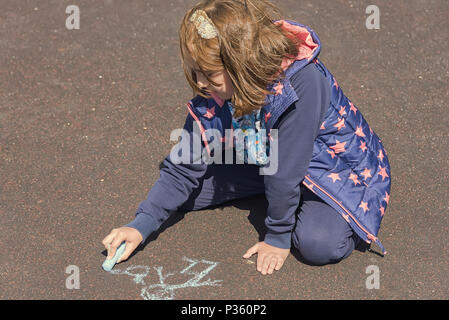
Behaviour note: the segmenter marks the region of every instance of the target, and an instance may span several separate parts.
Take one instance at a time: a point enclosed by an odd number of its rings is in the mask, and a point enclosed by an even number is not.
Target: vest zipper
[[[205,132],[205,130],[200,121],[194,112],[191,107],[191,103],[190,101],[187,105],[189,112],[194,119],[197,123],[200,129],[201,135],[206,148],[209,155],[211,154],[207,139]]]

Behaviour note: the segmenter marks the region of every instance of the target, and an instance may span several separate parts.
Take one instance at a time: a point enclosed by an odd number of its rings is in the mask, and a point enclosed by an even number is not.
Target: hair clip
[[[197,30],[200,36],[205,39],[210,39],[214,38],[219,35],[215,27],[210,19],[207,15],[205,11],[201,10],[196,10],[192,15],[190,19],[189,20],[194,23]]]

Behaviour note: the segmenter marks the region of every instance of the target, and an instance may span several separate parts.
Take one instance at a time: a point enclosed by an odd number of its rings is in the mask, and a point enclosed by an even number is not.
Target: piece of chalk
[[[122,242],[120,246],[117,249],[113,258],[109,259],[106,259],[103,264],[102,267],[105,271],[111,271],[114,266],[117,262],[118,260],[123,254],[125,250],[125,242]]]

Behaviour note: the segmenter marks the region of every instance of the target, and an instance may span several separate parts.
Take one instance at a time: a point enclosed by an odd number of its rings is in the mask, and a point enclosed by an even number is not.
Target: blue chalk
[[[106,259],[103,264],[102,267],[104,270],[110,272],[118,260],[123,254],[125,250],[125,242],[122,242],[120,246],[117,249],[113,258],[109,259]]]

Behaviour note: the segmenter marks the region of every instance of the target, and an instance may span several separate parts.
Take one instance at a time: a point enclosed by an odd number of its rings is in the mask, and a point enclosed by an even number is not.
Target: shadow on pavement
[[[198,211],[211,210],[232,206],[239,209],[249,211],[248,219],[259,235],[259,241],[263,241],[266,233],[265,219],[267,214],[268,202],[265,196],[263,194],[259,195],[244,198],[232,200],[218,205],[210,206]],[[183,212],[179,211],[177,212],[173,212],[165,222],[161,226],[158,231],[151,234],[144,243],[138,246],[128,259],[132,257],[140,251],[145,249],[148,244],[158,238],[160,234],[164,232],[168,228],[181,221],[188,212]],[[368,244],[363,241],[359,241],[356,245],[355,250],[362,252],[366,252],[367,251],[373,254],[383,257],[381,253],[375,251],[370,248],[370,244]],[[308,265],[312,265],[305,260],[297,249],[292,244],[290,253],[300,262]],[[161,162],[158,169],[163,169],[163,163]],[[103,250],[103,255],[107,256],[107,251]]]

